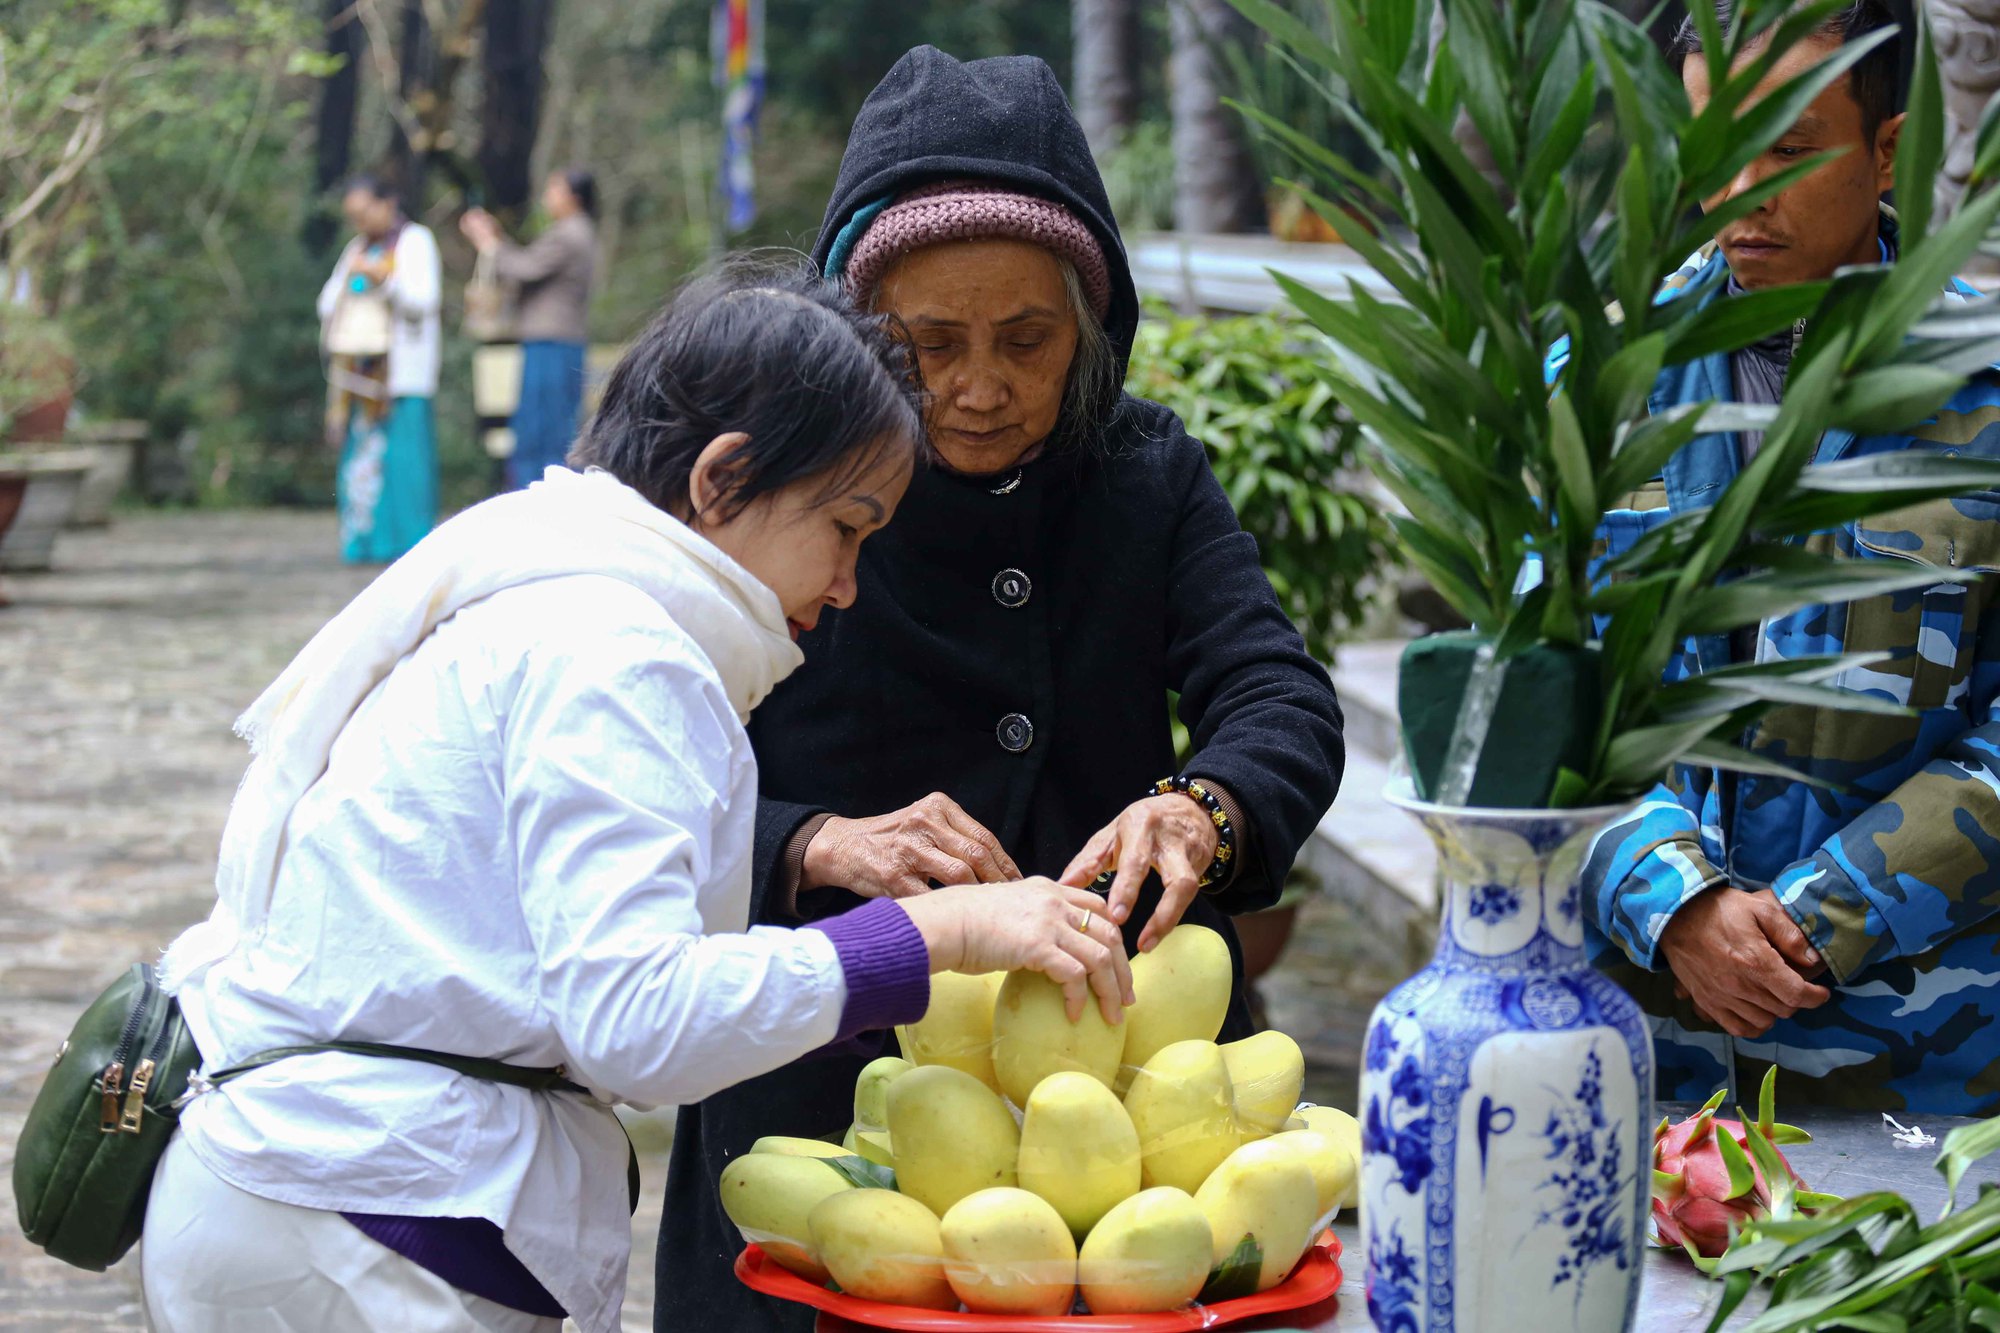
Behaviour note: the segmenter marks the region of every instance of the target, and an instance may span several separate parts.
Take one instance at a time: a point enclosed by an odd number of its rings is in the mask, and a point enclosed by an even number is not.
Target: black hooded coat
[[[887,813],[941,790],[992,831],[1026,874],[1058,875],[1089,837],[1175,767],[1166,693],[1174,689],[1195,750],[1185,772],[1217,780],[1242,807],[1250,857],[1220,892],[1198,898],[1184,917],[1222,932],[1237,963],[1238,985],[1226,1035],[1249,1035],[1238,948],[1226,915],[1272,904],[1298,851],[1335,795],[1344,762],[1340,714],[1330,682],[1284,614],[1200,446],[1165,407],[1128,397],[1093,436],[1024,465],[1018,484],[997,494],[995,480],[921,466],[893,522],[861,548],[856,605],[827,612],[801,643],[807,662],[760,706],[750,727],[761,769],[752,922],[798,924],[782,907],[785,846],[804,822],[825,810],[850,819]],[[1113,293],[1106,325],[1123,376],[1138,317],[1137,293],[1099,174],[1062,89],[1045,62],[1027,56],[960,62],[927,45],[900,58],[858,113],[813,256],[822,265],[856,211],[934,179],[979,178],[1059,201],[1089,226],[1106,253]],[[719,1205],[718,1174],[760,1135],[838,1136],[849,1123],[854,1077],[873,1052],[831,1051],[737,1086],[680,1112],[657,1256],[656,1329],[740,1333],[811,1328],[811,1311],[751,1293],[730,1272],[743,1242]],[[1150,880],[1126,928],[1130,945],[1158,902],[1158,878]],[[1003,606],[997,583],[1002,571],[1026,576],[1026,601]],[[859,901],[837,891],[813,895],[822,914]]]

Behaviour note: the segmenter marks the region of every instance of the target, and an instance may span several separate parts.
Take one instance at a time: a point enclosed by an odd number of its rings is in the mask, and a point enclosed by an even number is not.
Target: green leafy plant
[[[1127,232],[1170,229],[1174,223],[1174,160],[1170,129],[1166,121],[1143,120],[1131,127],[1117,144],[1103,154],[1100,169],[1113,213]]]
[[[1821,1329],[1874,1333],[1941,1333],[2000,1328],[2000,1185],[1983,1184],[1969,1207],[1956,1208],[1958,1186],[1968,1166],[2000,1149],[2000,1119],[1951,1130],[1935,1163],[1951,1195],[1939,1219],[1924,1226],[1909,1201],[1892,1192],[1871,1192],[1822,1206],[1823,1196],[1804,1197],[1781,1170],[1768,1128],[1745,1121],[1750,1150],[1773,1187],[1770,1216],[1747,1224],[1719,1260],[1696,1262],[1724,1283],[1724,1296],[1707,1329],[1715,1333],[1758,1284],[1770,1283],[1770,1301],[1763,1312],[1743,1326],[1743,1333],[1816,1333]]]
[[[76,369],[74,344],[60,322],[19,305],[0,303],[0,441],[6,440],[17,417],[65,394],[72,386]]]
[[[1663,686],[1662,671],[1688,635],[1721,633],[1795,610],[1959,577],[1906,562],[1853,563],[1809,548],[1805,539],[1855,519],[2000,482],[2000,465],[1912,451],[1812,466],[1823,432],[1882,433],[1922,420],[2000,353],[1994,301],[1937,309],[1943,286],[1994,225],[2000,192],[1974,192],[1951,220],[1933,228],[1928,203],[1944,145],[1938,74],[1923,32],[1895,184],[1904,203],[1900,262],[1711,302],[1654,299],[1663,278],[1727,225],[1823,163],[1806,159],[1707,213],[1700,212],[1871,44],[1858,42],[1757,99],[1758,84],[1837,9],[1839,0],[1746,0],[1725,32],[1707,3],[1695,3],[1713,96],[1697,116],[1676,74],[1639,26],[1596,0],[1496,6],[1482,0],[1432,0],[1325,0],[1330,22],[1310,26],[1268,0],[1233,0],[1314,83],[1370,151],[1368,170],[1256,105],[1241,108],[1261,133],[1290,151],[1313,203],[1337,222],[1343,204],[1388,222],[1384,235],[1343,234],[1398,298],[1320,292],[1280,276],[1285,291],[1335,348],[1319,371],[1367,432],[1371,466],[1410,512],[1393,520],[1406,554],[1473,625],[1480,642],[1466,694],[1490,690],[1510,659],[1551,646],[1586,660],[1601,704],[1550,791],[1521,803],[1569,804],[1626,798],[1649,787],[1673,760],[1764,770],[1771,766],[1724,740],[1779,703],[1889,707],[1822,683],[1857,661],[1846,656],[1742,666]],[[1765,429],[1763,448],[1712,507],[1675,515],[1594,581],[1590,564],[1599,520],[1701,431]],[[1745,346],[1803,320],[1808,328],[1778,409],[1691,405],[1649,416],[1646,397],[1661,367]],[[1480,172],[1452,131],[1463,117],[1484,143],[1506,193]],[[1460,709],[1451,752],[1479,757],[1479,709]],[[1974,176],[1982,184],[2000,164],[2000,137],[1989,120]],[[1618,166],[1594,172],[1587,139]]]
[[[1126,386],[1134,393],[1172,408],[1207,449],[1211,462],[1243,525],[1257,539],[1262,563],[1287,612],[1316,653],[1331,661],[1340,639],[1366,614],[1370,592],[1397,563],[1388,521],[1357,484],[1365,481],[1352,420],[1339,413],[1333,391],[1317,372],[1325,339],[1302,321],[1265,315],[1215,319],[1177,316],[1156,308],[1141,325]]]

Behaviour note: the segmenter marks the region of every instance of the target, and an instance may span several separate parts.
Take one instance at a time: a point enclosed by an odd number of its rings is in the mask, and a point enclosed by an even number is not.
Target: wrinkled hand
[[[1131,975],[1120,932],[1103,914],[1104,902],[1091,892],[1037,877],[994,887],[966,885],[941,889],[906,900],[902,906],[925,939],[933,970],[974,974],[1025,969],[1040,972],[1063,987],[1069,1019],[1078,1021],[1093,994],[1107,1022],[1122,1022],[1123,1007],[1133,1002]]]
[[[1003,882],[1022,878],[1020,870],[991,833],[946,795],[934,792],[908,807],[869,819],[829,819],[807,845],[799,889],[840,887],[865,897],[905,898],[929,891],[933,882],[943,885]]]
[[[1677,981],[1677,990],[1692,1001],[1698,1014],[1739,1039],[1759,1037],[1780,1019],[1826,1002],[1831,992],[1805,978],[1820,971],[1822,960],[1770,890],[1745,892],[1723,884],[1695,896],[1673,915],[1658,945]]]
[[[501,233],[497,220],[483,208],[472,208],[460,216],[459,225],[462,234],[478,251],[487,252],[500,245]]]
[[[1143,798],[1127,807],[1113,822],[1091,837],[1059,878],[1063,884],[1085,886],[1110,866],[1118,869],[1107,895],[1107,908],[1115,923],[1124,925],[1148,871],[1157,871],[1164,887],[1161,900],[1139,939],[1140,952],[1148,952],[1176,926],[1199,890],[1200,875],[1213,861],[1219,835],[1206,810],[1197,800],[1177,792]]]

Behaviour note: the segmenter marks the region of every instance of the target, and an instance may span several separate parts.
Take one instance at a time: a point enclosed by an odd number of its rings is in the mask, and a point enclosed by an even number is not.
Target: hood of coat
[[[1124,375],[1138,319],[1138,301],[1126,254],[1099,171],[1081,128],[1052,69],[1036,56],[1007,56],[964,62],[925,44],[904,54],[867,98],[855,119],[812,257],[823,269],[843,232],[863,210],[873,210],[916,187],[937,180],[974,179],[996,183],[1061,203],[1089,227],[1104,251],[1113,289],[1105,329],[1116,351],[1120,379]]]

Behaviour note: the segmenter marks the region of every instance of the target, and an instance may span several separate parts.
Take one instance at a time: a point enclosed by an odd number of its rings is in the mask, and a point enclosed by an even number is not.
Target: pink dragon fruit
[[[1777,1190],[1786,1207],[1808,1212],[1834,1199],[1810,1192],[1775,1145],[1810,1142],[1806,1131],[1774,1122],[1773,1113],[1775,1066],[1763,1080],[1758,1119],[1749,1126],[1760,1133],[1763,1141],[1755,1144],[1742,1121],[1717,1118],[1715,1112],[1725,1094],[1719,1090],[1696,1115],[1672,1125],[1664,1118],[1655,1134],[1652,1215],[1659,1242],[1709,1260],[1722,1256],[1734,1235],[1747,1221],[1772,1215],[1775,1194],[1766,1169],[1781,1169],[1786,1177]]]

